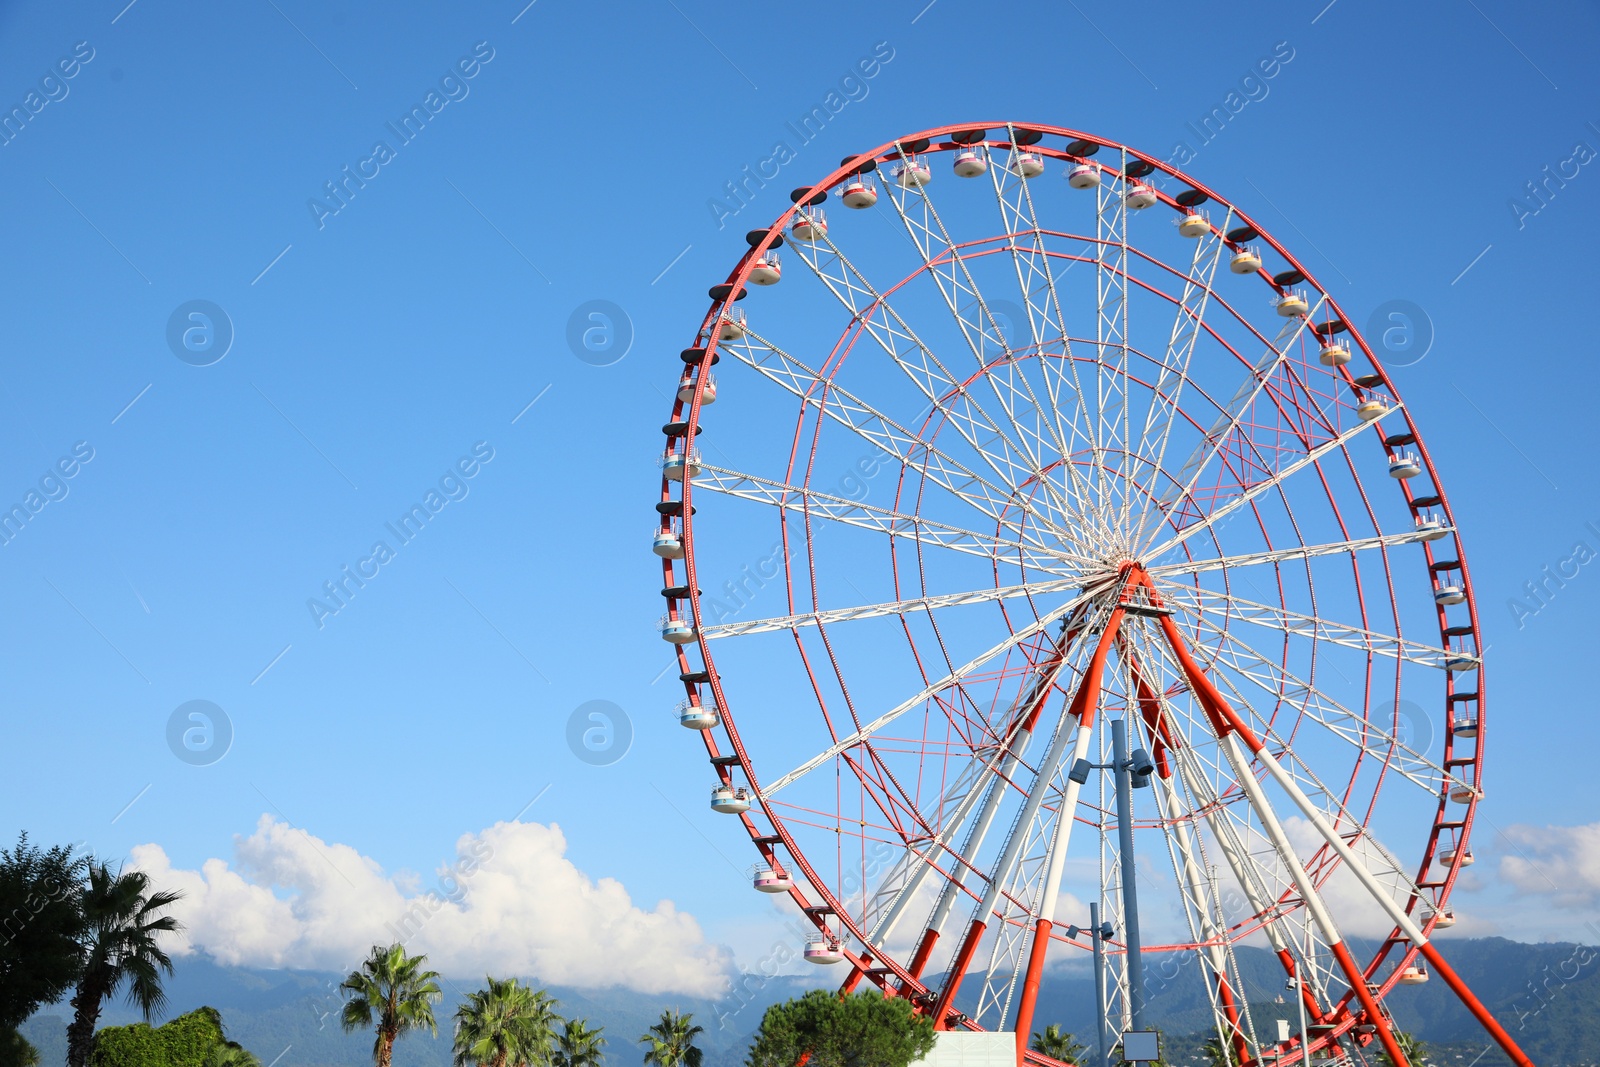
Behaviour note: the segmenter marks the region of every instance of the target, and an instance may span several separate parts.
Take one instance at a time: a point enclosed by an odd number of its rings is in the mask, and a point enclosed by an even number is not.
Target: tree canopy
[[[144,1023],[122,1026],[105,1027],[96,1032],[88,1067],[206,1067],[218,1048],[230,1045],[224,1033],[220,1013],[212,1007],[203,1007],[176,1017],[156,1028]]]
[[[25,831],[14,848],[0,851],[0,1035],[10,1034],[42,1005],[54,1002],[76,982],[82,971],[81,939],[85,930],[81,888],[89,858],[74,855],[71,846],[56,846],[46,851],[29,843]]]
[[[1076,1065],[1081,1063],[1081,1057],[1085,1050],[1084,1046],[1075,1042],[1073,1035],[1062,1030],[1059,1024],[1049,1024],[1042,1033],[1036,1031],[1032,1035],[1030,1048],[1034,1051],[1050,1057],[1063,1063]]]
[[[426,1030],[437,1036],[433,1005],[443,995],[436,981],[440,976],[436,971],[424,970],[426,955],[409,956],[400,943],[386,947],[375,945],[360,969],[347,976],[340,988],[347,996],[341,1014],[342,1027],[347,1031],[374,1026],[376,1035],[373,1052],[374,1067],[389,1067],[394,1043],[401,1036],[414,1030]]]
[[[792,1067],[807,1053],[807,1067],[904,1067],[924,1057],[934,1046],[933,1022],[916,1014],[909,1001],[868,992],[841,997],[825,990],[813,990],[802,997],[767,1008],[747,1058],[748,1067]]]

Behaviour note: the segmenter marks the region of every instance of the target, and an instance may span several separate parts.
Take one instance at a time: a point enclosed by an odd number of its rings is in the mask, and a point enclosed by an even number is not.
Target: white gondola
[[[740,814],[748,811],[751,805],[748,791],[743,787],[736,787],[725,784],[719,784],[712,789],[710,804],[713,811],[726,814]]]
[[[1418,985],[1427,983],[1429,976],[1425,968],[1417,965],[1402,968],[1398,980],[1399,984],[1408,985]]]
[[[819,207],[805,208],[797,214],[791,226],[791,234],[797,240],[814,243],[824,238],[828,231],[825,211]]]
[[[1435,928],[1440,929],[1452,927],[1456,924],[1456,917],[1452,908],[1447,907],[1435,912]]]
[[[1232,273],[1239,274],[1252,274],[1257,272],[1261,269],[1263,261],[1258,249],[1246,247],[1238,250],[1230,259],[1229,268]]]
[[[1467,598],[1463,587],[1453,583],[1447,583],[1439,586],[1434,593],[1434,601],[1441,606],[1451,606],[1463,603]]]
[[[690,730],[701,731],[715,728],[721,722],[716,706],[708,706],[686,699],[677,705],[677,714],[680,725]]]
[[[1134,210],[1142,210],[1154,205],[1158,201],[1158,197],[1154,189],[1140,183],[1133,183],[1124,195],[1124,200],[1127,207]]]
[[[1466,804],[1476,800],[1482,800],[1483,792],[1469,783],[1458,783],[1452,785],[1449,792],[1449,798],[1453,803]]]
[[[718,338],[725,341],[742,339],[747,332],[747,325],[746,314],[743,308],[733,307],[725,307],[720,314],[718,326]]]
[[[1388,464],[1388,473],[1391,478],[1403,480],[1413,478],[1422,472],[1422,464],[1420,458],[1412,453],[1402,453],[1392,457]]]
[[[1080,163],[1071,167],[1067,173],[1068,184],[1072,189],[1084,190],[1096,188],[1102,183],[1099,168],[1089,163]],[[1132,198],[1135,190],[1142,189],[1149,194],[1149,202],[1141,204],[1138,207],[1146,207],[1154,203],[1156,198],[1154,192],[1143,186],[1137,186],[1127,194],[1126,202],[1130,208],[1135,206]]]
[[[876,204],[878,197],[875,180],[868,176],[855,176],[842,187],[839,195],[846,207],[854,209],[863,209],[872,207]]]
[[[676,451],[665,452],[660,459],[660,469],[667,479],[674,481],[683,481],[687,472],[687,477],[692,479],[700,474],[702,469],[698,449],[691,449],[686,452]]]
[[[1356,409],[1357,416],[1364,422],[1371,422],[1385,415],[1389,409],[1387,404],[1384,400],[1377,398],[1370,398],[1359,405]]]
[[[1292,290],[1275,300],[1274,304],[1279,315],[1286,318],[1297,317],[1303,317],[1309,313],[1309,302],[1303,290]]]
[[[1476,716],[1458,715],[1452,719],[1452,733],[1457,737],[1471,739],[1477,737],[1479,732],[1479,723]]]
[[[1205,213],[1197,212],[1184,215],[1178,220],[1177,224],[1180,235],[1187,238],[1197,238],[1212,232],[1208,217]]]
[[[1433,513],[1425,513],[1418,514],[1415,524],[1417,531],[1424,541],[1435,541],[1441,539],[1447,535],[1449,531],[1448,525],[1443,518]]]
[[[658,527],[653,529],[653,537],[652,550],[657,556],[668,559],[682,559],[685,555],[684,545],[680,536],[675,530],[670,528],[664,529]]]
[[[1351,358],[1351,352],[1349,347],[1346,343],[1338,341],[1329,341],[1322,345],[1319,355],[1319,360],[1323,365],[1333,367],[1343,366],[1349,363]]]
[[[692,398],[696,382],[695,377],[691,374],[686,374],[680,380],[677,395],[678,400],[688,403]],[[704,375],[706,379],[705,387],[701,402],[702,407],[712,404],[717,400],[717,381],[715,375],[708,372]]]
[[[901,186],[907,188],[921,187],[929,183],[932,177],[930,165],[921,159],[910,157],[891,168],[891,177]]]
[[[662,616],[658,623],[658,629],[663,640],[673,644],[681,645],[693,642],[696,638],[696,633],[692,624],[686,619],[674,617],[670,613]]]
[[[1044,173],[1045,167],[1043,160],[1037,153],[1022,151],[1017,153],[1007,168],[1024,179],[1036,177]]]
[[[1438,858],[1441,863],[1447,866],[1454,865],[1456,861],[1458,850],[1454,845],[1438,853]],[[1470,849],[1460,850],[1460,859],[1459,866],[1464,867],[1472,865],[1475,860]]]
[[[959,177],[968,178],[979,177],[986,173],[989,166],[985,157],[979,150],[968,148],[956,153],[953,163],[954,173]]]
[[[1480,663],[1476,657],[1466,652],[1452,650],[1446,652],[1444,658],[1444,667],[1447,672],[1466,672],[1476,669]]]
[[[757,863],[750,871],[753,886],[758,892],[776,894],[788,892],[795,885],[792,876],[780,866],[775,863],[770,865]]]
[[[837,939],[827,938],[817,938],[808,941],[804,950],[805,959],[815,964],[824,965],[837,964],[845,959],[841,943]]]
[[[776,250],[768,250],[760,255],[753,263],[748,279],[754,285],[767,286],[775,284],[781,279],[781,266],[779,254]]]

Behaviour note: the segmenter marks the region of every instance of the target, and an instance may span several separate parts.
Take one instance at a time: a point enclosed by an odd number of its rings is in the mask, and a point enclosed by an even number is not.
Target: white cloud
[[[1504,842],[1510,849],[1500,857],[1499,872],[1503,878],[1522,893],[1548,896],[1556,907],[1575,910],[1591,908],[1600,903],[1600,822],[1575,826],[1549,826],[1513,825],[1503,831]]]
[[[174,868],[161,846],[147,843],[132,850],[134,865],[149,873],[158,887],[182,890],[184,898],[173,912],[186,926],[177,952],[203,951],[225,964],[349,971],[363,959],[372,945],[404,940],[411,951],[427,953],[431,967],[449,975],[524,975],[552,984],[594,987],[619,984],[642,992],[680,991],[713,997],[725,989],[732,960],[724,948],[708,944],[697,921],[664,899],[648,912],[634,904],[623,884],[611,878],[592,879],[565,857],[566,840],[556,824],[503,822],[457,840],[455,863],[438,869],[436,883],[418,893],[414,876],[386,874],[377,862],[346,845],[328,843],[264,814],[251,836],[235,838],[236,868],[211,858],[197,870]]]

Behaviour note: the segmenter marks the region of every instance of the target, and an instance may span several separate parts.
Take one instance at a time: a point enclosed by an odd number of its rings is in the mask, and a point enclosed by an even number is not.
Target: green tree
[[[1042,1033],[1034,1031],[1031,1041],[1032,1050],[1063,1063],[1077,1065],[1081,1062],[1081,1054],[1085,1051],[1085,1047],[1075,1042],[1072,1034],[1061,1030],[1059,1024],[1049,1024]]]
[[[220,1050],[232,1046],[247,1059],[217,1067],[259,1067],[252,1056],[226,1037],[220,1013],[214,1008],[207,1006],[176,1017],[155,1029],[144,1023],[101,1028],[96,1034],[88,1067],[211,1067]]]
[[[39,1051],[19,1033],[14,1030],[0,1030],[0,1067],[39,1067]]]
[[[423,969],[425,955],[409,956],[397,942],[387,947],[374,945],[369,957],[341,983],[340,990],[349,995],[341,1011],[341,1023],[347,1032],[374,1026],[376,1033],[373,1054],[374,1067],[390,1067],[393,1046],[398,1037],[414,1030],[426,1029],[437,1036],[437,1028],[432,1005],[443,996],[436,982],[439,973]]]
[[[747,1067],[791,1067],[809,1053],[808,1067],[905,1067],[926,1055],[934,1045],[933,1022],[916,1014],[905,998],[886,998],[870,992],[841,997],[823,990],[812,990],[802,997],[767,1008],[747,1058]]]
[[[585,1019],[568,1019],[558,1039],[553,1059],[554,1067],[599,1067],[603,1062],[602,1048],[606,1043],[603,1033],[603,1027],[590,1028]]]
[[[703,1051],[694,1045],[694,1038],[705,1030],[693,1022],[693,1014],[671,1010],[663,1010],[660,1021],[651,1026],[646,1033],[639,1038],[639,1042],[647,1045],[643,1060],[646,1067],[701,1067]]]
[[[173,916],[160,914],[181,899],[181,892],[153,891],[148,875],[141,871],[125,871],[91,860],[87,866],[87,881],[82,885],[81,906],[84,923],[82,938],[82,971],[71,1003],[75,1014],[67,1030],[69,1067],[85,1067],[94,1048],[96,1022],[104,1004],[126,986],[128,996],[147,1020],[165,1004],[163,976],[172,974],[172,961],[158,943],[158,935],[181,930],[181,925]]]
[[[1235,1052],[1231,1045],[1223,1042],[1221,1038],[1213,1034],[1200,1046],[1200,1052],[1206,1067],[1236,1067],[1238,1060]]]
[[[11,1035],[41,1005],[55,1002],[79,979],[82,970],[84,922],[82,885],[89,858],[74,855],[71,846],[56,846],[46,851],[29,844],[25,831],[14,848],[0,851],[0,1035]],[[10,1063],[24,1048],[7,1036],[0,1046],[0,1063]]]
[[[1423,1042],[1411,1033],[1394,1028],[1393,1035],[1400,1050],[1411,1067],[1422,1067],[1429,1062],[1427,1050]],[[1387,1051],[1379,1051],[1379,1062],[1386,1067],[1396,1067]]]
[[[455,1017],[453,1053],[456,1067],[525,1067],[530,1064],[542,1067],[550,1062],[554,1030],[556,1002],[545,992],[520,985],[516,979],[498,979],[487,977],[488,986],[473,993],[458,1007]]]

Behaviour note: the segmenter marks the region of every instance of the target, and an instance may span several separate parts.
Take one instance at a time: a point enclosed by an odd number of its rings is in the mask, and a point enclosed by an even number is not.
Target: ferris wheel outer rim
[[[945,125],[898,138],[872,150],[851,156],[822,180],[808,187],[808,194],[778,216],[760,242],[750,246],[726,281],[731,288],[728,298],[713,300],[696,337],[696,347],[704,349],[691,399],[674,403],[674,420],[688,423],[683,436],[691,445],[698,429],[705,374],[709,371],[719,340],[715,326],[723,309],[733,305],[758,257],[779,243],[790,222],[808,200],[833,190],[870,160],[879,164],[908,156],[901,146],[925,138],[931,143],[919,156],[973,146],[941,144],[936,139],[977,129],[1005,131],[1007,138],[985,138],[978,143],[1021,148],[1055,158],[1087,163],[1088,159],[1038,143],[1023,146],[1014,141],[1015,130],[1022,129],[1088,142],[1123,153],[1125,158],[1135,159],[1203,194],[1225,207],[1304,278],[1282,287],[1263,271],[1262,276],[1278,292],[1306,284],[1322,296],[1335,321],[1342,322],[1379,377],[1379,383],[1398,404],[1401,398],[1393,380],[1342,307],[1288,249],[1232,202],[1161,159],[1105,138],[1050,124],[992,122]],[[1429,902],[1420,893],[1412,895],[1405,905],[1409,912],[1427,902],[1436,914],[1444,908],[1459,874],[1482,790],[1486,731],[1486,689],[1481,626],[1462,539],[1438,472],[1407,407],[1397,405],[1413,441],[1408,445],[1416,450],[1432,483],[1433,493],[1449,527],[1469,619],[1474,650],[1478,731],[1470,765],[1475,792],[1460,819],[1447,821],[1460,827],[1456,833],[1456,854],[1441,880],[1420,885],[1418,889],[1437,885],[1437,895]],[[823,909],[808,905],[797,878],[789,893],[824,937],[847,932],[865,947],[861,957],[845,949],[844,956],[857,978],[871,961],[900,980],[907,991],[925,994],[929,991],[892,958],[874,960],[867,938],[799,850],[784,820],[766,811],[768,821],[805,879],[827,904]],[[700,599],[693,546],[692,483],[688,478],[682,484],[682,535],[689,604],[696,627],[696,640],[709,684],[735,757],[763,811],[766,807],[753,765],[732,718],[707,640],[700,628]],[[1439,798],[1415,881],[1422,884],[1425,873],[1434,862],[1450,802],[1448,784]],[[1449,760],[1454,747],[1453,718],[1454,673],[1447,670],[1443,767],[1452,775]],[[738,816],[765,860],[778,862],[770,835],[760,833],[748,811]],[[1390,975],[1374,993],[1383,998],[1394,988],[1402,968],[1409,965],[1420,949],[1411,944]],[[1366,970],[1373,974],[1398,942],[1391,934]],[[1444,605],[1435,605],[1442,647],[1449,648]],[[1421,514],[1409,485],[1401,480],[1400,489],[1412,516]],[[1435,576],[1433,542],[1422,542],[1430,583]],[[692,673],[685,644],[675,648],[682,674]],[[701,731],[709,756],[716,758],[720,753],[711,730]],[[1378,419],[1371,424],[1386,453],[1393,454]],[[1161,201],[1183,213],[1188,211],[1162,190],[1154,190]],[[1119,169],[1092,164],[1124,181],[1142,181],[1148,174],[1129,180]],[[1350,388],[1358,389],[1348,368],[1340,367],[1338,373]],[[662,476],[662,500],[671,500],[671,481]],[[731,772],[718,765],[719,780],[731,781]],[[698,695],[697,683],[684,683],[690,698]],[[671,580],[673,560],[663,559],[664,572]],[[1424,928],[1431,934],[1435,919],[1432,915],[1424,920]],[[1219,232],[1218,237],[1232,248],[1236,245]],[[1346,1013],[1347,1022],[1354,1026],[1354,1013]],[[823,918],[831,913],[837,922],[830,924]],[[845,928],[830,931],[830,925]]]

